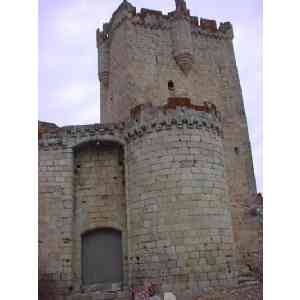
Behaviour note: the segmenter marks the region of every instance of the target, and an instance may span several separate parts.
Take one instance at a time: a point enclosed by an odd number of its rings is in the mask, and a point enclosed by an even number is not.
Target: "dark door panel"
[[[82,279],[84,285],[97,284],[104,284],[108,286],[114,283],[120,283],[123,281],[122,254],[122,241],[121,232],[113,229],[103,229],[90,232],[82,236]]]

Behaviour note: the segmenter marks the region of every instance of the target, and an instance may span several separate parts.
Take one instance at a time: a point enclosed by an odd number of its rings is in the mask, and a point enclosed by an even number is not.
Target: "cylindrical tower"
[[[219,118],[213,106],[193,106],[185,100],[183,104],[190,107],[178,107],[178,98],[176,103],[170,103],[164,108],[149,107],[140,109],[140,116],[134,116],[135,121],[129,135],[127,153],[128,175],[128,208],[130,281],[133,286],[142,285],[145,279],[161,285],[163,291],[174,291],[179,299],[190,299],[201,294],[202,288],[217,286],[227,286],[235,283],[236,271],[231,216],[224,172],[223,149]]]
[[[190,71],[192,67],[193,61],[193,46],[191,32],[191,25],[188,11],[186,7],[185,1],[176,1],[176,11],[172,15],[172,27],[171,31],[173,47],[173,54],[177,64],[179,65],[183,72],[187,75]]]

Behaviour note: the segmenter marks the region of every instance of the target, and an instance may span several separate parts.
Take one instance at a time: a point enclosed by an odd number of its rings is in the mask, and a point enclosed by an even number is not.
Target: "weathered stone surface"
[[[169,293],[164,293],[164,300],[176,300],[176,296],[172,293],[168,292]]]
[[[222,23],[218,28],[215,21],[192,17],[184,1],[177,1],[177,10],[165,15],[159,11],[144,9],[139,13],[129,2],[123,1],[108,23],[104,24],[103,31],[97,30],[97,46],[99,50],[99,76],[101,87],[101,124],[59,127],[50,123],[39,123],[39,269],[41,280],[53,299],[65,298],[70,299],[129,299],[129,287],[142,287],[145,280],[149,280],[157,285],[161,294],[173,290],[179,300],[188,300],[200,295],[208,288],[236,286],[239,272],[246,265],[252,266],[257,253],[258,233],[261,227],[251,205],[256,191],[247,125],[232,42],[233,34],[231,23]],[[88,231],[107,227],[122,231],[124,283],[120,291],[105,291],[97,286],[82,286],[81,235]]]
[[[157,105],[166,105],[168,97],[181,97],[190,98],[194,104],[200,105],[207,101],[216,105],[222,114],[222,126],[224,130],[224,149],[226,178],[231,201],[234,235],[241,265],[245,262],[245,257],[253,256],[257,247],[257,229],[251,222],[251,218],[247,213],[249,202],[256,194],[256,189],[247,124],[238,73],[236,65],[232,40],[233,36],[232,26],[229,22],[221,23],[218,28],[215,20],[201,19],[199,24],[198,19],[190,16],[190,12],[180,4],[174,12],[164,15],[160,12],[145,10],[138,14],[132,6],[122,7],[114,14],[109,26],[105,26],[99,34],[102,38],[98,48],[101,55],[109,48],[110,57],[114,60],[102,59],[111,79],[108,86],[101,85],[101,121],[106,122],[118,122],[128,118],[132,109],[138,105],[150,103]],[[173,89],[168,88],[168,81],[172,81]],[[104,31],[108,33],[108,37],[103,35]],[[252,231],[251,238],[248,233]]]
[[[158,296],[156,295],[152,297],[149,297],[149,300],[160,300],[162,299]]]

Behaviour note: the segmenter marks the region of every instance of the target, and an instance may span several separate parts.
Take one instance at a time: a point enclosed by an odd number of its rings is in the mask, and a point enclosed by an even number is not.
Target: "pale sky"
[[[122,0],[39,0],[39,120],[53,122],[59,126],[97,123],[100,119],[100,95],[97,68],[96,29],[109,20],[112,14],[120,4]],[[233,25],[235,35],[234,44],[248,122],[258,192],[262,192],[263,188],[262,171],[262,145],[263,141],[262,126],[262,0],[256,0],[187,0],[187,5],[193,15],[209,19],[214,19],[218,22],[230,21]],[[153,9],[161,10],[166,13],[175,9],[175,0],[133,0],[129,2],[139,10],[143,7]]]

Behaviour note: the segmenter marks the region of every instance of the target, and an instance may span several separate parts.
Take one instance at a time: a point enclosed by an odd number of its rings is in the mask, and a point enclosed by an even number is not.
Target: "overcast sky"
[[[60,126],[65,125],[86,124],[99,122],[100,116],[100,95],[97,71],[96,29],[109,20],[112,14],[121,2],[121,0],[39,0],[39,120],[53,122]],[[263,190],[262,171],[262,37],[262,0],[257,0],[187,0],[187,4],[192,14],[203,18],[214,19],[218,22],[231,21],[234,27],[235,37],[234,43],[249,127],[258,192]],[[175,6],[175,0],[132,0],[131,2],[139,11],[142,7],[162,10],[166,13],[173,10]]]

